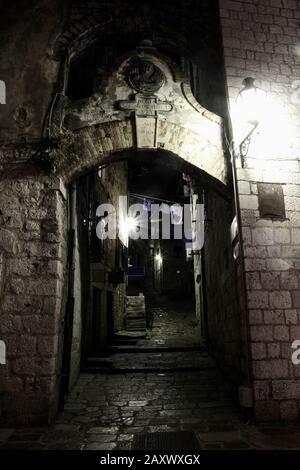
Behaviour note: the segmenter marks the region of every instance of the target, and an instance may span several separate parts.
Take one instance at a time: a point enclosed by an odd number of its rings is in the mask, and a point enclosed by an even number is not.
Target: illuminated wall
[[[237,105],[236,97],[243,87],[242,82],[245,77],[256,77],[256,85],[266,92],[266,100],[256,104],[255,109],[259,114],[261,124],[254,133],[243,168],[237,158],[239,199],[241,210],[248,303],[249,334],[251,343],[252,373],[256,417],[260,420],[293,419],[299,417],[299,389],[300,367],[292,364],[292,342],[300,338],[300,309],[299,282],[300,252],[300,175],[299,168],[300,144],[299,139],[300,131],[299,81],[300,61],[299,18],[298,1],[292,0],[244,1],[220,0],[220,9],[229,100],[235,141],[237,145],[251,127],[244,123],[243,114]],[[268,201],[272,205],[265,212],[264,207]],[[261,183],[271,183],[263,187]]]

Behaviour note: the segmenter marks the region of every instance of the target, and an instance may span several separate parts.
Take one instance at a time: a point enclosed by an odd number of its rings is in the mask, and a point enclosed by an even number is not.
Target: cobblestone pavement
[[[159,300],[159,304],[153,304],[150,308],[150,313],[153,319],[152,329],[148,329],[147,338],[137,341],[136,347],[147,348],[170,348],[199,347],[198,333],[195,321],[195,314],[192,306],[187,306],[187,303],[179,300],[173,302],[169,299],[162,297]]]
[[[146,370],[153,371],[157,370],[164,371],[176,370],[181,369],[186,371],[198,369],[204,370],[214,368],[215,366],[213,361],[209,358],[207,354],[196,351],[174,352],[160,351],[162,352],[148,352],[138,351],[134,353],[114,353],[101,358],[90,358],[85,371],[100,371],[105,372],[106,370],[115,371],[148,371]]]
[[[199,346],[199,342],[197,338],[197,329],[195,323],[195,314],[191,311],[184,311],[180,309],[171,308],[166,306],[164,307],[156,307],[152,309],[154,316],[153,328],[149,340],[151,342],[156,346],[177,347],[175,346],[188,347]]]
[[[238,411],[227,394],[225,385],[212,360],[204,353],[187,349],[197,345],[192,311],[183,312],[178,309],[171,310],[169,305],[155,307],[152,335],[136,346],[138,351],[132,353],[118,352],[106,359],[106,367],[116,369],[100,373],[82,373],[76,386],[68,397],[64,412],[60,414],[53,426],[40,428],[0,429],[0,449],[67,450],[85,449],[106,450],[128,450],[132,448],[135,436],[144,433],[175,432],[179,431],[194,432],[198,440],[200,449],[300,449],[300,425],[265,425],[260,427],[244,424],[241,420]],[[163,351],[165,346],[183,349],[180,351]],[[148,348],[162,348],[149,353]]]
[[[82,374],[77,385],[70,395],[64,411],[57,419],[55,425],[49,428],[0,429],[0,449],[76,449],[119,450],[130,449],[135,435],[144,432],[192,431],[196,433],[200,449],[253,449],[300,448],[300,426],[265,426],[260,428],[242,423],[236,409],[228,397],[222,380],[215,369],[185,373],[177,372],[165,373],[136,373],[116,375],[112,374]]]

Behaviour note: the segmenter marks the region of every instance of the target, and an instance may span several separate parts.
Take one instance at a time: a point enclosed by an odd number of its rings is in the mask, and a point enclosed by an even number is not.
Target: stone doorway
[[[84,173],[77,181],[77,207],[75,252],[77,257],[74,261],[74,282],[78,290],[75,299],[71,365],[68,389],[71,391],[76,382],[80,370],[95,372],[103,372],[107,370],[148,369],[152,363],[156,363],[158,369],[189,368],[188,362],[198,365],[197,353],[193,360],[193,351],[203,350],[210,345],[213,353],[213,344],[217,337],[224,334],[225,324],[219,323],[217,329],[213,315],[218,308],[213,295],[205,290],[204,294],[209,296],[209,301],[205,300],[201,305],[202,324],[200,332],[195,313],[195,288],[204,289],[214,289],[215,282],[214,275],[215,263],[220,264],[220,255],[225,256],[222,268],[227,274],[227,284],[236,283],[234,263],[223,224],[229,229],[232,216],[232,202],[228,191],[217,184],[211,185],[210,178],[205,179],[203,172],[192,165],[173,155],[169,155],[165,151],[155,152],[149,150],[142,152],[126,152],[114,156],[92,172]],[[151,192],[147,194],[143,172],[148,168],[157,167],[157,172],[162,174],[162,166],[172,184],[172,175],[183,175],[191,181],[203,200],[212,217],[206,221],[206,233],[207,241],[202,256],[208,260],[208,265],[202,264],[200,283],[196,283],[193,275],[186,280],[190,284],[186,299],[190,309],[177,308],[182,292],[172,305],[172,296],[177,296],[175,291],[164,299],[165,293],[159,292],[156,301],[147,298],[146,305],[154,319],[147,335],[146,328],[143,335],[139,332],[127,333],[124,321],[126,296],[129,286],[122,281],[116,281],[117,271],[125,270],[124,257],[128,256],[128,248],[117,245],[105,248],[95,237],[96,228],[95,217],[97,206],[101,201],[116,200],[120,193],[138,191],[136,184],[128,189],[128,181],[137,179],[137,173],[141,179],[140,185],[144,190],[144,196],[151,199]],[[228,308],[234,309],[235,298],[228,296],[228,291],[233,292],[233,286],[218,294],[223,295]],[[109,198],[99,188],[96,192],[95,179],[107,183],[111,194]],[[87,300],[92,289],[92,305],[95,309],[89,318]],[[234,323],[230,326],[238,338],[240,325]],[[190,353],[183,359],[175,354],[183,349]],[[171,197],[165,191],[165,182],[162,186],[163,201]],[[94,193],[91,204],[87,203],[87,193]],[[85,264],[88,257],[93,270],[89,270]],[[155,360],[155,353],[164,353],[161,359]],[[108,337],[112,327],[114,331],[114,340]],[[141,354],[137,360],[132,358],[139,350]],[[146,352],[154,354],[153,358],[142,354]],[[204,286],[204,280],[207,276],[208,286]],[[94,294],[99,301],[96,306]],[[170,355],[167,351],[174,352],[175,356]],[[91,236],[91,244],[86,240]],[[154,304],[149,308],[150,301]],[[111,299],[109,308],[109,295]]]
[[[232,193],[228,181],[228,165],[222,143],[222,119],[199,105],[193,97],[187,82],[176,65],[156,51],[149,43],[126,55],[103,79],[102,84],[90,98],[75,103],[64,94],[57,95],[52,107],[47,148],[38,150],[38,157],[16,173],[10,171],[5,174],[3,182],[8,212],[4,208],[3,216],[8,221],[3,233],[5,245],[5,266],[9,274],[7,295],[5,301],[7,321],[13,316],[15,322],[21,322],[28,338],[35,334],[34,344],[38,343],[39,354],[13,355],[15,367],[6,370],[7,388],[3,419],[13,422],[18,419],[35,422],[51,421],[56,416],[59,393],[65,395],[75,385],[81,366],[82,352],[90,349],[89,340],[82,342],[82,338],[92,338],[85,332],[97,329],[103,335],[102,344],[109,342],[109,332],[112,327],[106,314],[110,294],[101,288],[106,274],[98,258],[94,260],[94,270],[83,276],[85,260],[94,254],[86,251],[82,256],[74,256],[81,242],[87,251],[85,222],[94,234],[93,215],[76,214],[77,198],[84,202],[90,188],[89,179],[85,180],[87,174],[98,175],[114,165],[125,168],[132,155],[143,154],[146,159],[163,159],[170,170],[188,174],[194,185],[194,192],[203,198],[207,213],[206,230],[208,241],[204,253],[194,253],[198,261],[198,272],[192,281],[198,286],[196,302],[201,303],[201,291],[205,276],[207,304],[203,308],[207,313],[206,320],[202,322],[202,336],[230,379],[235,395],[248,370],[246,338],[237,312],[240,300],[238,269],[234,262],[229,232],[234,213]],[[118,270],[111,269],[110,293],[117,284],[119,304],[124,304],[120,271],[125,271],[126,250],[121,246],[114,246],[113,251]],[[95,309],[104,312],[100,320],[82,322],[81,310],[93,284],[99,284],[94,292]],[[24,382],[30,406],[23,410]],[[117,328],[123,316],[115,314],[113,328]],[[16,309],[25,313],[23,318],[13,315]],[[111,181],[122,182],[122,178],[115,173]],[[246,359],[241,363],[241,350]],[[82,296],[74,295],[79,288]],[[20,252],[24,266],[20,267]],[[4,340],[7,333],[4,326]]]

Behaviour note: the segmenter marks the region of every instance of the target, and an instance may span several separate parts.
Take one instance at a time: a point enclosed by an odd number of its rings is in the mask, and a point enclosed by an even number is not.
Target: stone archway
[[[104,77],[98,90],[90,99],[73,102],[63,95],[58,95],[51,114],[50,133],[59,149],[50,148],[45,157],[55,159],[56,173],[50,176],[40,171],[37,165],[28,164],[35,149],[22,150],[24,158],[21,168],[6,171],[0,184],[1,202],[1,216],[0,271],[1,309],[0,340],[4,340],[7,350],[7,365],[0,370],[3,377],[1,419],[7,423],[45,422],[52,418],[57,410],[59,375],[62,353],[62,324],[65,307],[68,199],[66,185],[86,170],[94,168],[111,159],[117,154],[128,151],[150,150],[178,156],[182,161],[199,169],[210,180],[226,190],[227,167],[222,144],[222,119],[198,105],[193,97],[187,82],[175,65],[148,44],[122,58],[113,72]],[[7,148],[3,154],[7,165],[19,156],[18,150]]]
[[[176,65],[167,58],[161,55],[147,41],[146,44],[121,59],[113,72],[103,76],[98,88],[90,98],[84,100],[72,101],[64,95],[59,95],[50,125],[51,136],[59,139],[66,134],[71,138],[73,151],[71,156],[66,155],[65,161],[58,161],[59,172],[67,182],[77,173],[102,161],[106,157],[114,153],[133,149],[140,150],[150,149],[155,150],[163,150],[176,155],[200,169],[214,179],[226,185],[227,180],[227,166],[223,149],[223,123],[221,118],[202,107],[194,98],[187,81]]]

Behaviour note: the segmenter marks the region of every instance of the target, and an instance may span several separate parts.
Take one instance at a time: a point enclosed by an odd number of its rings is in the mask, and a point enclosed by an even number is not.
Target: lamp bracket
[[[253,127],[241,143],[239,147],[239,153],[240,155],[242,168],[244,168],[244,164],[245,162],[244,160],[248,153],[252,137],[254,133],[258,127],[259,123],[260,122],[257,121],[253,122]]]

